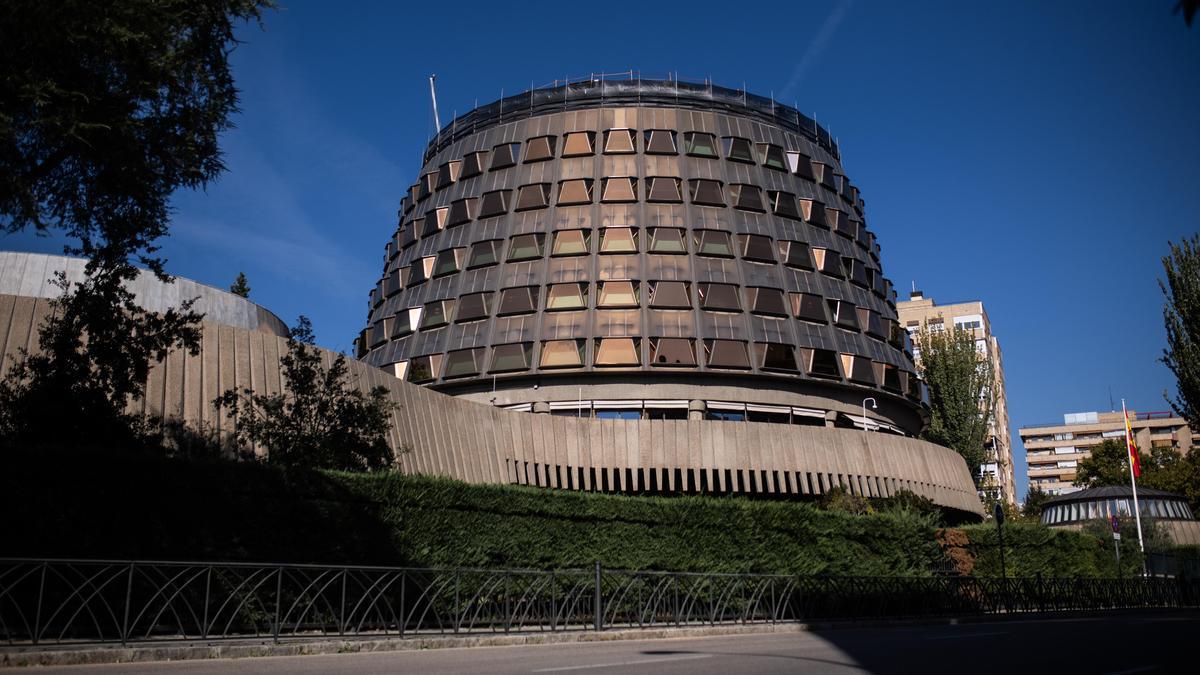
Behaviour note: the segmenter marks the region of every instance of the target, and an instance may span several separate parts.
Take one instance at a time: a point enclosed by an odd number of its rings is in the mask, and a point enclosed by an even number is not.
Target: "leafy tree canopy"
[[[923,435],[926,440],[951,448],[963,457],[973,476],[978,482],[980,466],[989,459],[986,444],[990,431],[994,405],[993,383],[994,371],[991,356],[978,350],[972,330],[953,327],[943,330],[932,330],[927,324],[915,337],[920,354],[919,369],[929,389],[931,420]]]
[[[1036,522],[1040,520],[1045,502],[1052,496],[1039,487],[1033,486],[1028,491],[1021,510],[1021,516],[1025,519]]]
[[[235,281],[230,287],[230,292],[244,298],[248,298],[251,290],[244,272],[239,272],[239,273]]]
[[[167,233],[170,194],[180,187],[201,187],[223,170],[217,136],[231,126],[229,116],[237,110],[237,94],[228,61],[236,23],[258,19],[270,0],[118,0],[113,2],[8,0],[0,5],[0,44],[4,44],[0,80],[0,223],[7,231],[59,229],[79,242],[73,251],[93,258],[101,248],[113,255],[138,254],[143,264],[162,274],[161,260],[155,258],[156,240]]]
[[[259,394],[252,391],[227,390],[213,402],[215,406],[224,407],[229,417],[235,421],[237,441],[246,446],[258,444],[266,448],[265,461],[292,467],[350,470],[366,470],[387,467],[393,462],[393,455],[387,441],[390,414],[396,405],[388,399],[386,387],[376,387],[366,394],[352,386],[345,357],[339,354],[328,369],[323,365],[320,351],[315,347],[311,324],[307,317],[302,316],[290,333],[287,354],[281,358],[284,393]]]
[[[1200,235],[1194,235],[1178,244],[1170,243],[1170,254],[1162,259],[1166,279],[1158,282],[1166,299],[1164,310],[1164,321],[1167,337],[1167,346],[1160,360],[1176,375],[1177,391],[1175,398],[1166,397],[1174,411],[1186,420],[1193,430],[1200,431]]]

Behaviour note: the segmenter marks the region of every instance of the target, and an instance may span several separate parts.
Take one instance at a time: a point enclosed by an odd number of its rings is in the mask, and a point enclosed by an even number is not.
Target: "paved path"
[[[503,647],[489,647],[369,653],[50,668],[38,668],[36,673],[112,673],[197,675],[211,673],[255,674],[260,673],[418,673],[422,675],[538,673],[577,675],[643,673],[658,675],[700,675],[733,673],[952,672],[958,675],[1041,673],[1101,673],[1126,675],[1155,672],[1196,672],[1198,614],[1148,615],[1016,621],[956,625],[849,628],[807,632]]]

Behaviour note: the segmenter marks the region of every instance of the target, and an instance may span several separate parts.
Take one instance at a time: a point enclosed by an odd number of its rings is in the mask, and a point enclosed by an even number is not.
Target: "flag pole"
[[[1144,546],[1136,484],[1136,479],[1134,471],[1134,463],[1136,460],[1133,454],[1135,451],[1132,442],[1132,430],[1128,418],[1125,401],[1126,400],[1122,399],[1122,408],[1124,420],[1126,428],[1127,462],[1129,467],[1133,497],[1135,518],[1136,522],[1139,542],[1139,549],[1144,555]]]

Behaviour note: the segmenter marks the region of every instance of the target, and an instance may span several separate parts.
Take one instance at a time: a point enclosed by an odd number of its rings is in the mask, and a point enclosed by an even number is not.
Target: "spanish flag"
[[[1127,411],[1124,412],[1125,418],[1127,449],[1132,470],[1134,477],[1140,477],[1140,460],[1139,453],[1132,430]]]

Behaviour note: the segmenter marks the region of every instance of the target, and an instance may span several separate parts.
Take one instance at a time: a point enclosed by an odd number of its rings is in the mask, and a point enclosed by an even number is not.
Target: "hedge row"
[[[584,568],[597,559],[608,568],[847,575],[927,575],[943,561],[932,518],[901,510],[859,516],[799,502],[776,502],[724,497],[633,497],[563,492],[513,486],[474,486],[451,480],[380,473],[287,472],[254,464],[193,463],[155,458],[114,457],[110,452],[61,455],[6,452],[0,459],[0,504],[7,515],[0,555],[379,564],[390,565],[549,568]],[[1009,572],[1102,575],[1099,540],[1080,534],[1049,531],[1039,526],[1016,526]],[[969,538],[986,542],[987,528],[966,527]],[[992,572],[986,550],[978,560],[978,572]]]

